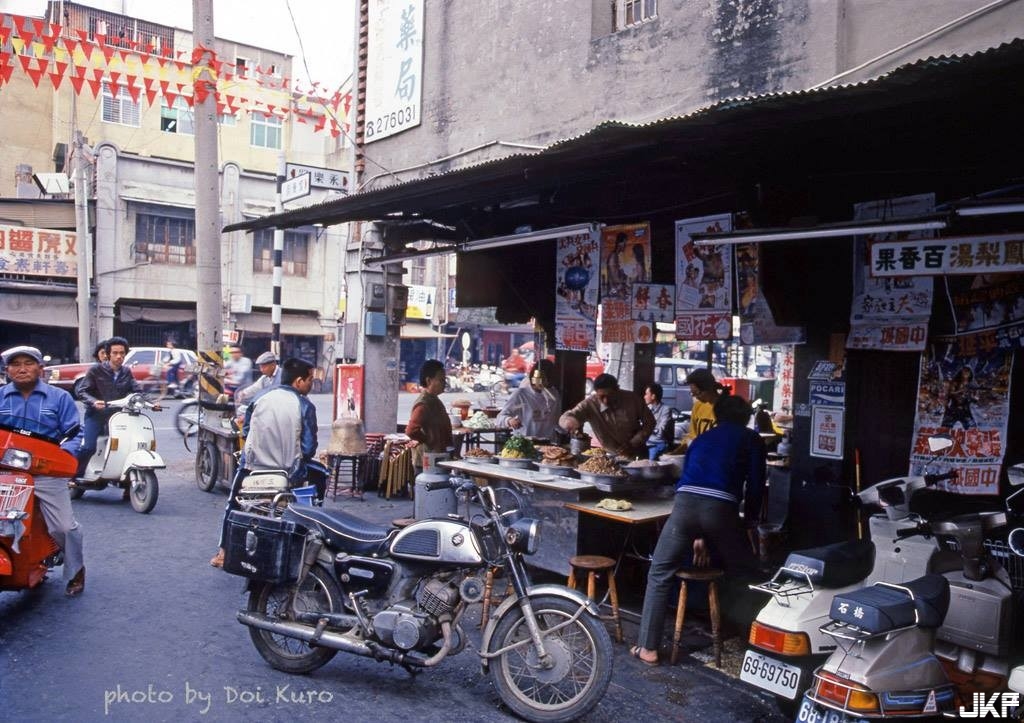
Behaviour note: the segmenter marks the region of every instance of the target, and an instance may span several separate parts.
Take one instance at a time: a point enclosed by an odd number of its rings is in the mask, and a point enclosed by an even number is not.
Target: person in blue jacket
[[[756,560],[749,532],[759,521],[766,476],[766,449],[759,434],[747,426],[753,410],[743,397],[728,395],[719,398],[713,407],[718,425],[701,434],[690,444],[681,477],[677,485],[673,509],[658,539],[649,571],[640,627],[638,644],[632,648],[631,654],[647,665],[658,665],[658,648],[662,635],[668,595],[674,581],[674,574],[683,564],[695,540],[703,538],[710,554],[718,560],[727,575],[722,584],[735,584],[736,576],[752,569]],[[738,516],[742,502],[743,520]],[[747,527],[748,534],[744,537],[742,527]]]

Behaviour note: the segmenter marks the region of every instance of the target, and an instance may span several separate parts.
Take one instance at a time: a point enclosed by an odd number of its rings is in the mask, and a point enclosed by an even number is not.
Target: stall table
[[[480,448],[487,448],[495,454],[500,452],[511,435],[510,430],[493,428],[489,429],[473,429],[465,427],[457,427],[452,431],[463,434],[463,444],[465,449]]]

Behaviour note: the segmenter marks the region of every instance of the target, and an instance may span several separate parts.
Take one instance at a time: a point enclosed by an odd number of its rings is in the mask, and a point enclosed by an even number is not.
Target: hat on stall
[[[30,346],[16,346],[2,352],[2,358],[4,365],[8,365],[14,357],[22,355],[30,357],[40,364],[44,363],[42,354],[38,348]]]
[[[709,369],[701,368],[693,371],[686,377],[685,382],[688,385],[693,385],[702,391],[711,391],[716,389],[717,381]]]
[[[256,360],[256,364],[259,365],[274,363],[279,361],[277,356],[272,352],[268,351],[261,354]]]

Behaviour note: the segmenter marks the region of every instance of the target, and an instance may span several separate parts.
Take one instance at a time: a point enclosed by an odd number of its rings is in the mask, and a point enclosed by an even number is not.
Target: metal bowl
[[[534,460],[527,458],[507,458],[500,456],[496,457],[499,466],[520,469],[532,469],[534,466]]]
[[[577,470],[573,467],[568,466],[543,464],[543,462],[538,462],[537,465],[538,470],[545,473],[558,476],[577,477],[578,475]]]
[[[493,464],[497,462],[496,456],[491,455],[486,456],[463,456],[463,461],[475,463],[486,464]]]
[[[629,483],[629,478],[625,476],[620,476],[607,474],[591,473],[577,470],[578,475],[582,481],[596,486],[601,489],[615,485]]]
[[[654,462],[653,464],[640,466],[623,465],[622,470],[631,478],[652,481],[659,481],[665,478],[670,469],[670,465]]]

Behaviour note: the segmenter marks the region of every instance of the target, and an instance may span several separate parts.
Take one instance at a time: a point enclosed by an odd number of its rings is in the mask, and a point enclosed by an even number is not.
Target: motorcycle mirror
[[[954,442],[949,436],[943,435],[928,436],[928,445],[931,452],[936,453],[946,450],[953,446]]]
[[[1024,557],[1024,528],[1015,528],[1009,532],[1007,539],[1007,543],[1012,552],[1017,556]]]
[[[1007,468],[1007,473],[1010,485],[1015,487],[1024,485],[1024,463],[1017,463]]]

